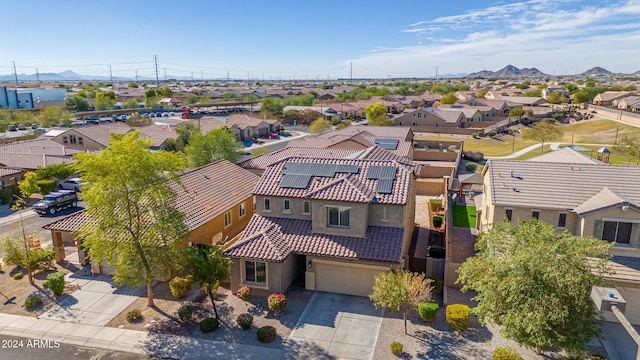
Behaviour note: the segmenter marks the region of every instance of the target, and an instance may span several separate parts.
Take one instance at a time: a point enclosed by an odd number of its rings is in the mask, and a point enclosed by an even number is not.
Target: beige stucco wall
[[[621,207],[617,206],[588,214],[581,217],[579,225],[576,228],[576,234],[586,236],[594,236],[594,220],[601,220],[604,218],[622,220],[629,220],[629,222],[635,222],[640,221],[640,212],[630,208],[626,211],[623,211]]]
[[[366,233],[368,225],[368,204],[364,203],[333,202],[316,200],[311,203],[312,211],[312,231],[318,233],[324,234],[339,235],[357,237],[366,237]],[[327,207],[350,207],[350,224],[348,228],[334,227],[327,226]]]
[[[267,281],[266,286],[250,283],[244,283],[244,260],[240,259],[232,259],[231,273],[230,280],[231,290],[234,294],[240,286],[249,286],[252,290],[252,295],[263,296],[267,296],[272,293],[276,292],[281,293],[285,292],[297,275],[300,264],[300,257],[292,254],[288,256],[284,262],[280,263],[266,262],[266,274]]]
[[[103,145],[84,135],[78,132],[73,128],[66,131],[62,134],[50,139],[62,145],[73,148],[87,150],[99,150],[104,148]],[[74,135],[76,138],[76,143],[72,145],[69,141],[69,136]],[[80,137],[84,138],[83,139],[83,144],[78,143]],[[66,143],[63,142],[63,137],[67,137],[68,142]]]
[[[262,216],[270,217],[289,218],[296,219],[311,220],[311,214],[303,214],[303,205],[304,201],[309,201],[311,208],[313,201],[296,198],[270,197],[260,196],[256,196],[256,213]],[[270,199],[270,211],[264,211],[264,199],[266,198]],[[284,200],[286,199],[290,200],[290,211],[284,212]]]
[[[421,178],[416,180],[417,194],[424,195],[439,195],[444,194],[445,190],[444,187],[444,183],[442,179],[430,178]]]
[[[231,239],[242,231],[247,225],[253,214],[253,196],[250,196],[237,204],[230,209],[231,213],[231,225],[224,227],[224,215],[227,211],[224,212],[210,221],[191,231],[188,241],[198,244],[212,245],[212,240],[214,236],[221,236],[221,240],[227,239]],[[240,204],[245,203],[245,215],[240,218]]]
[[[369,226],[394,227],[404,227],[405,219],[405,212],[404,206],[399,205],[379,204],[369,204],[368,221]],[[386,221],[383,217],[385,207],[387,212]]]

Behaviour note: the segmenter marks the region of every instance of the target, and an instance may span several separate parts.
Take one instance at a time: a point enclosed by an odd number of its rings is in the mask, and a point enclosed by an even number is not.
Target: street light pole
[[[25,245],[26,264],[28,275],[29,282],[33,285],[34,283],[32,272],[30,264],[29,251],[29,246],[24,227],[22,213],[19,213],[21,227],[24,247]],[[13,210],[20,210],[24,209],[24,206],[16,202],[11,208]],[[13,196],[18,199],[24,201],[23,199],[13,194]]]

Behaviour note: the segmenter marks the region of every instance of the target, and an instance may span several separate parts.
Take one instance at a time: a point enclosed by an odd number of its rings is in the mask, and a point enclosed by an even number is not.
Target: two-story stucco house
[[[403,268],[408,263],[407,256],[415,214],[415,166],[409,161],[358,159],[332,159],[288,157],[271,164],[266,169],[254,191],[256,199],[256,213],[239,239],[224,250],[233,260],[231,282],[232,291],[243,285],[249,286],[258,294],[284,292],[296,278],[303,279],[306,289],[365,296],[371,293],[376,277],[380,272]]]

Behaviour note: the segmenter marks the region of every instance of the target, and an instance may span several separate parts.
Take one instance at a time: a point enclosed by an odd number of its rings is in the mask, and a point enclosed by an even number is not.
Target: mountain
[[[467,75],[468,78],[488,78],[492,77],[499,78],[524,77],[544,77],[549,75],[543,73],[535,68],[526,68],[520,69],[512,65],[508,65],[503,68],[495,72],[486,70],[481,71],[473,73]]]
[[[46,82],[61,81],[110,81],[110,76],[86,75],[78,74],[71,70],[67,70],[59,73],[19,74],[17,73],[18,81],[23,82],[34,82],[38,80]],[[0,75],[0,82],[15,82],[15,74],[6,74],[4,75]],[[120,77],[114,76],[113,81],[130,81],[135,79],[132,77]],[[137,80],[144,81],[154,80],[151,78],[139,76]]]
[[[613,75],[613,73],[603,68],[599,67],[594,67],[578,75],[581,76],[585,77],[594,76],[600,76]]]

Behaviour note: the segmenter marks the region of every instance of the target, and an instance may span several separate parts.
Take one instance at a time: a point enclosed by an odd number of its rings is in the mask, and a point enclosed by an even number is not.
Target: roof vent
[[[519,190],[518,189],[514,187],[513,189],[512,187],[513,192],[515,192],[519,193],[521,191]]]

